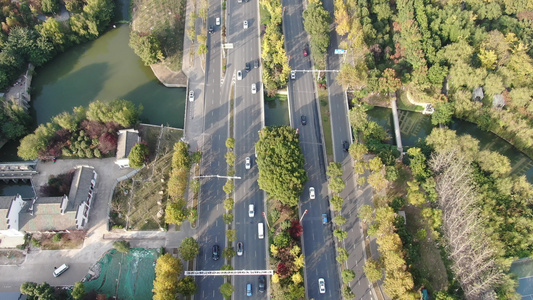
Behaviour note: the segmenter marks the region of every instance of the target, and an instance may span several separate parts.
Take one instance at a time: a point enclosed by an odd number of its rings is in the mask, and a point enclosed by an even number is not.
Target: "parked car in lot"
[[[219,246],[215,244],[212,248],[212,259],[215,261],[219,260],[220,256],[220,250]]]
[[[315,199],[315,189],[314,187],[310,187],[309,190],[309,195],[311,200]]]
[[[242,256],[243,254],[243,244],[242,242],[238,242],[237,247],[237,254],[238,256]]]
[[[256,88],[256,84],[255,83],[251,85],[251,90],[252,94],[256,94],[257,90]]]
[[[246,157],[245,162],[245,167],[246,169],[250,169],[251,165],[251,161],[250,157]]]
[[[319,284],[319,291],[322,295],[323,294],[326,292],[325,281],[323,278],[319,278],[318,282]]]
[[[350,146],[348,141],[343,141],[343,150],[347,152],[349,151],[349,146]]]
[[[246,29],[248,28],[248,23],[246,19],[244,22],[243,20],[243,28]]]
[[[242,71],[238,70],[240,71],[237,71],[237,80],[242,80]]]
[[[262,293],[265,291],[266,287],[266,277],[264,275],[260,275],[258,279],[258,291]]]
[[[188,97],[190,102],[194,101],[194,91],[190,90],[192,91],[189,91],[189,97]]]

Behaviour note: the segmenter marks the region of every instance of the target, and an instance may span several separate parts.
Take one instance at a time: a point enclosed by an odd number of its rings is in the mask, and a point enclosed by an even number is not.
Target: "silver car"
[[[237,247],[237,254],[238,256],[242,256],[243,254],[243,244],[242,242],[238,242]]]
[[[245,21],[243,21],[243,28],[246,29],[248,28],[248,23],[245,19]]]
[[[252,84],[251,88],[252,94],[256,94],[257,90],[256,88],[256,84],[254,84],[256,83]]]
[[[240,71],[237,71],[237,80],[242,80],[242,71],[238,70]]]
[[[318,281],[319,287],[319,291],[322,295],[323,294],[326,292],[325,281],[323,278],[319,278]]]
[[[192,91],[189,91],[189,100],[190,102],[194,101],[194,91],[190,90]]]
[[[250,157],[246,157],[245,162],[245,167],[247,170],[251,168],[251,161]]]

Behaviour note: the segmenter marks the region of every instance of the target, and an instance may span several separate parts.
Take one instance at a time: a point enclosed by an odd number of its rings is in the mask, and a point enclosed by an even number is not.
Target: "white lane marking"
[[[216,220],[215,223],[215,227],[219,226],[218,225],[218,220]]]

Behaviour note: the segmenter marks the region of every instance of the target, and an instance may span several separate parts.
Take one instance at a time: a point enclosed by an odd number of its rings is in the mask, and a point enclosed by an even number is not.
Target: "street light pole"
[[[300,219],[300,223],[301,222],[305,215],[308,211],[307,208],[302,215]]]

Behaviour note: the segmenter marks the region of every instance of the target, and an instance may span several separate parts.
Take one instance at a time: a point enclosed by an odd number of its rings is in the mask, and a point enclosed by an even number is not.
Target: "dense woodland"
[[[335,19],[337,33],[344,37],[340,47],[349,50],[338,80],[347,88],[356,91],[356,96],[361,98],[373,93],[391,93],[401,87],[409,92],[417,102],[432,102],[437,109],[452,109],[455,116],[477,123],[482,129],[495,132],[533,158],[533,2],[526,0],[506,0],[484,1],[478,0],[456,1],[399,0],[393,2],[381,0],[335,0]],[[494,95],[502,95],[505,105],[503,109],[493,106]],[[477,101],[473,99],[473,89],[483,87],[483,96]],[[450,102],[450,106],[442,105]]]
[[[113,16],[114,1],[110,0],[67,0],[63,1],[55,0],[27,0],[17,1],[1,0],[0,4],[2,8],[0,12],[0,89],[6,88],[26,69],[28,62],[39,67],[71,46],[96,38],[106,30]],[[64,21],[57,21],[54,17],[60,10],[60,6],[64,4],[70,14],[70,18]]]
[[[510,160],[501,154],[479,149],[479,141],[468,135],[459,136],[452,130],[442,127],[436,127],[427,138],[408,150],[404,165],[396,163],[392,151],[379,147],[379,141],[387,138],[386,133],[369,120],[364,106],[356,106],[350,112],[350,122],[359,142],[350,146],[350,153],[355,161],[355,173],[359,174],[358,184],[364,184],[365,180],[375,189],[374,207],[362,207],[359,212],[361,219],[369,225],[368,234],[376,236],[381,256],[380,260],[367,262],[365,272],[370,281],[376,281],[385,275],[384,290],[392,297],[411,299],[417,298],[415,291],[423,286],[439,299],[477,299],[484,297],[503,299],[518,299],[515,289],[517,283],[508,272],[511,262],[519,258],[532,256],[533,252],[533,187],[524,176],[511,175]],[[438,244],[441,250],[441,258],[433,257],[433,261],[442,260],[447,268],[448,286],[440,289],[432,285],[432,275],[416,268],[423,265],[420,242],[428,238]],[[408,233],[402,221],[394,220],[391,210],[405,210],[407,206],[418,208],[423,226],[414,234]],[[366,153],[377,154],[373,159],[365,159]],[[365,170],[371,172],[365,177]],[[415,222],[411,218],[408,223]]]
[[[138,107],[126,100],[116,100],[106,103],[97,100],[89,104],[89,108],[79,107],[74,107],[72,113],[64,112],[52,118],[51,122],[39,125],[35,131],[21,139],[17,154],[24,160],[49,159],[62,156],[84,158],[100,157],[113,154],[116,150],[118,138],[117,130],[130,127],[137,123],[142,109],[142,105]]]

